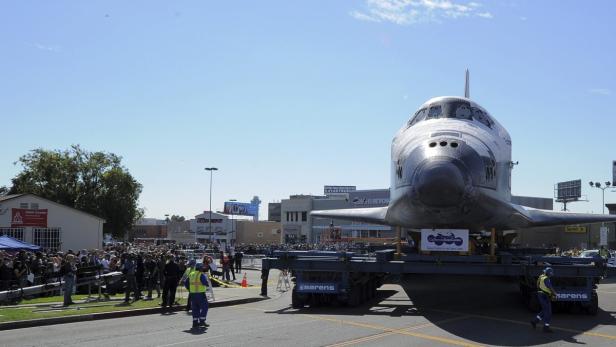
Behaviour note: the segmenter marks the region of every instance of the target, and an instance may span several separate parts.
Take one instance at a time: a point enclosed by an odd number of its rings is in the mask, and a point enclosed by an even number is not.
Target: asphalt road
[[[603,284],[599,289],[601,310],[598,316],[569,313],[556,314],[553,322],[554,334],[544,334],[539,330],[533,331],[528,322],[533,315],[521,305],[516,284],[505,280],[462,277],[442,277],[414,276],[383,286],[379,291],[379,298],[358,308],[341,308],[325,307],[294,310],[290,308],[290,293],[277,294],[271,289],[272,299],[257,303],[212,309],[207,317],[211,327],[206,331],[195,333],[190,330],[191,318],[184,313],[144,316],[5,331],[0,332],[0,346],[219,346],[452,346],[502,345],[507,346],[562,346],[567,345],[616,346],[616,284]]]

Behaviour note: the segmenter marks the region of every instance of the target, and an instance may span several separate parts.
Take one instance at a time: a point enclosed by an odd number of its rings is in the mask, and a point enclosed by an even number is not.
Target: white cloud
[[[492,13],[485,11],[480,11],[482,4],[476,1],[444,0],[366,0],[363,11],[354,10],[349,14],[358,20],[379,22],[386,21],[402,25],[406,25],[421,22],[439,21],[444,19],[477,16],[482,18],[489,19],[493,18]]]
[[[356,11],[351,11],[349,14],[354,18],[359,20],[368,21],[379,22],[381,21],[377,18],[372,17],[363,13]]]
[[[592,88],[594,89],[589,89],[588,91],[593,94],[604,95],[611,95],[612,93],[613,92],[609,89],[601,88]]]
[[[527,19],[527,17],[523,16],[522,16],[518,18],[522,21],[526,21]]]
[[[480,13],[477,13],[477,16],[488,19],[492,19],[493,17],[493,15],[489,12],[484,12]]]
[[[29,43],[28,45],[37,49],[50,52],[58,52],[61,50],[60,46],[54,45],[47,45],[35,42],[36,43]]]

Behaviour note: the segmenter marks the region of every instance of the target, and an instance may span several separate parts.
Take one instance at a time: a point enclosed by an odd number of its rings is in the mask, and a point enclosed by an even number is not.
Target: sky
[[[612,177],[612,160],[616,160],[614,141],[616,125],[616,21],[616,1],[513,1],[395,0],[337,1],[21,1],[0,2],[0,118],[3,129],[0,153],[0,186],[8,185],[21,168],[13,162],[34,148],[65,149],[75,143],[90,151],[106,151],[120,155],[129,171],[143,186],[140,202],[148,217],[162,218],[167,213],[191,217],[209,208],[209,176],[204,167],[218,167],[213,176],[212,210],[221,210],[225,200],[249,201],[256,194],[263,202],[260,219],[267,218],[267,204],[295,194],[323,194],[323,185],[354,185],[361,189],[388,188],[391,138],[425,100],[438,95],[463,95],[464,69],[471,69],[471,98],[487,109],[511,133],[514,161],[519,161],[512,174],[513,194],[553,198],[555,182],[582,178],[583,195],[590,201],[569,204],[572,211],[601,213],[601,190],[588,188],[588,181],[609,181]],[[616,194],[606,189],[605,202],[616,202]]]

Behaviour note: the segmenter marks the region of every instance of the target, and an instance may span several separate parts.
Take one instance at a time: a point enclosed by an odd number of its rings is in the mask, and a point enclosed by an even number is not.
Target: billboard
[[[352,192],[356,190],[356,186],[339,186],[328,185],[324,186],[324,193],[325,195],[329,194],[346,193]]]
[[[599,245],[602,246],[607,246],[608,244],[608,240],[607,242],[608,236],[608,231],[609,231],[608,227],[604,226],[600,227],[600,238]]]
[[[616,160],[614,161],[613,162],[613,172],[612,185],[615,186],[616,186]]]
[[[581,196],[581,179],[577,179],[579,180],[575,180],[557,183],[557,201],[567,201],[578,200]]]
[[[421,229],[421,251],[440,251],[463,252],[467,252],[469,248],[469,231],[466,229]]]
[[[48,209],[24,209],[12,208],[11,226],[12,228],[21,227],[47,227],[47,223]]]
[[[253,217],[258,215],[258,205],[256,205],[249,203],[236,202],[232,201],[228,201],[224,203],[224,213],[227,214],[238,215],[253,216]]]

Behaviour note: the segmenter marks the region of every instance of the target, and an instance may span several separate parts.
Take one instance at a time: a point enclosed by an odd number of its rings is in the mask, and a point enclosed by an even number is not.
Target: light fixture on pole
[[[602,202],[603,214],[605,214],[605,189],[609,189],[611,186],[611,182],[607,181],[605,182],[605,186],[601,186],[603,185],[599,182],[596,182],[590,181],[589,184],[592,187],[597,188],[602,190]]]
[[[213,171],[217,171],[219,169],[215,167],[208,167],[204,169],[210,172],[210,185],[209,206],[209,224],[210,238],[210,242],[211,244],[213,234],[212,227],[212,181]]]

